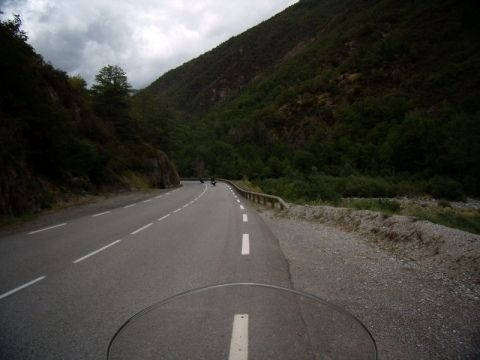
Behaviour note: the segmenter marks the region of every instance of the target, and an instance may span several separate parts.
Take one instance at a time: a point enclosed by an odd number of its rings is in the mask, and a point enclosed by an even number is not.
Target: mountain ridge
[[[138,117],[139,121],[162,124],[168,149],[184,175],[193,175],[203,167],[222,176],[257,178],[310,176],[313,168],[325,175],[340,176],[362,175],[412,181],[442,181],[457,185],[471,194],[478,194],[480,160],[477,155],[480,93],[479,72],[480,65],[479,30],[474,2],[449,0],[395,2],[391,0],[365,1],[346,0],[342,2],[303,0],[270,19],[161,77],[135,97],[137,115],[142,107],[149,119]],[[164,112],[158,116],[145,105],[146,97]],[[242,52],[242,57],[225,56]]]

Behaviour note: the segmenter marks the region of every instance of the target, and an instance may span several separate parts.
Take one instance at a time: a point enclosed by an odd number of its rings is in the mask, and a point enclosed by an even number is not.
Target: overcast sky
[[[20,14],[31,45],[48,61],[71,75],[79,74],[91,84],[95,75],[101,67],[107,64],[120,65],[126,72],[129,80],[133,87],[140,88],[149,84],[166,71],[179,65],[209,50],[234,35],[238,34],[281,11],[299,0],[0,0],[0,8],[4,13],[3,18],[9,18],[14,14]]]

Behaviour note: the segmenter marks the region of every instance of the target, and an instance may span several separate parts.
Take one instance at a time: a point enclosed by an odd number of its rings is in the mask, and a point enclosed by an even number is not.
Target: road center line
[[[111,211],[107,211],[105,212],[104,212],[92,215],[92,217],[96,217],[111,213]]]
[[[7,297],[21,290],[38,282],[46,278],[46,276],[42,276],[20,286],[5,293],[0,295],[0,299],[6,298]]]
[[[242,241],[242,250],[241,254],[244,255],[249,255],[250,253],[250,247],[249,238],[249,234],[243,234]]]
[[[131,235],[134,235],[144,230],[153,225],[153,223],[150,223],[138,229],[131,233]]]
[[[229,355],[228,360],[248,360],[248,314],[236,314],[234,317],[232,333]]]
[[[240,207],[243,211],[244,210],[244,206],[242,205],[240,205]]]
[[[237,199],[236,201],[239,203],[240,203],[240,200]]]
[[[86,255],[72,262],[75,264],[80,262],[102,251],[122,241],[120,239],[101,248]]]
[[[248,222],[248,219],[247,214],[243,214],[243,222]]]
[[[161,221],[165,219],[171,215],[170,213],[158,219],[158,221]]]
[[[136,203],[132,204],[129,205],[123,207],[125,208],[129,208],[132,207],[136,205]]]
[[[28,233],[29,235],[34,234],[45,231],[56,228],[61,227],[67,225],[67,223],[64,223],[56,225],[41,229],[34,231]]]
[[[175,213],[176,213],[182,210],[182,208],[180,208],[178,209],[172,212]]]

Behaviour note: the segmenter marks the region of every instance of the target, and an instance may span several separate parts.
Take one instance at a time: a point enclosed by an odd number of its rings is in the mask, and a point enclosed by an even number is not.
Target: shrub
[[[349,207],[359,210],[365,210],[376,211],[388,214],[392,214],[400,212],[401,206],[399,202],[394,200],[382,199],[356,199],[352,200],[348,200],[342,205]]]
[[[441,199],[465,201],[465,193],[464,195],[462,184],[454,180],[447,177],[437,176],[430,179],[429,184],[429,191],[432,196],[438,199]]]
[[[395,188],[393,183],[385,179],[381,178],[374,178],[362,176],[351,176],[345,179],[345,187],[342,193],[343,197],[387,197],[395,195]]]
[[[339,193],[335,191],[333,186],[327,182],[324,176],[319,175],[311,176],[310,183],[310,187],[309,196],[310,200],[315,200],[330,201],[337,202],[341,197]]]
[[[438,206],[441,207],[446,208],[450,208],[451,206],[450,202],[449,202],[445,200],[439,200],[437,203]]]

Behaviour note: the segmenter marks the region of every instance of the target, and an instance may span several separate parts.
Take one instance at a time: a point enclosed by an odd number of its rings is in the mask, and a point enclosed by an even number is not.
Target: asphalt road
[[[215,284],[235,282],[252,282],[291,287],[288,265],[276,239],[258,215],[224,183],[215,185],[185,182],[181,188],[165,192],[146,200],[44,226],[34,229],[26,225],[26,231],[0,238],[0,359],[105,359],[108,343],[119,327],[134,314],[159,301],[185,291]],[[125,330],[114,344],[112,359],[188,358],[197,359],[225,358],[236,360],[263,358],[288,359],[312,357],[311,330],[307,328],[304,316],[308,309],[301,310],[306,304],[291,296],[279,294],[269,289],[243,288],[216,289],[180,299],[153,311]]]

